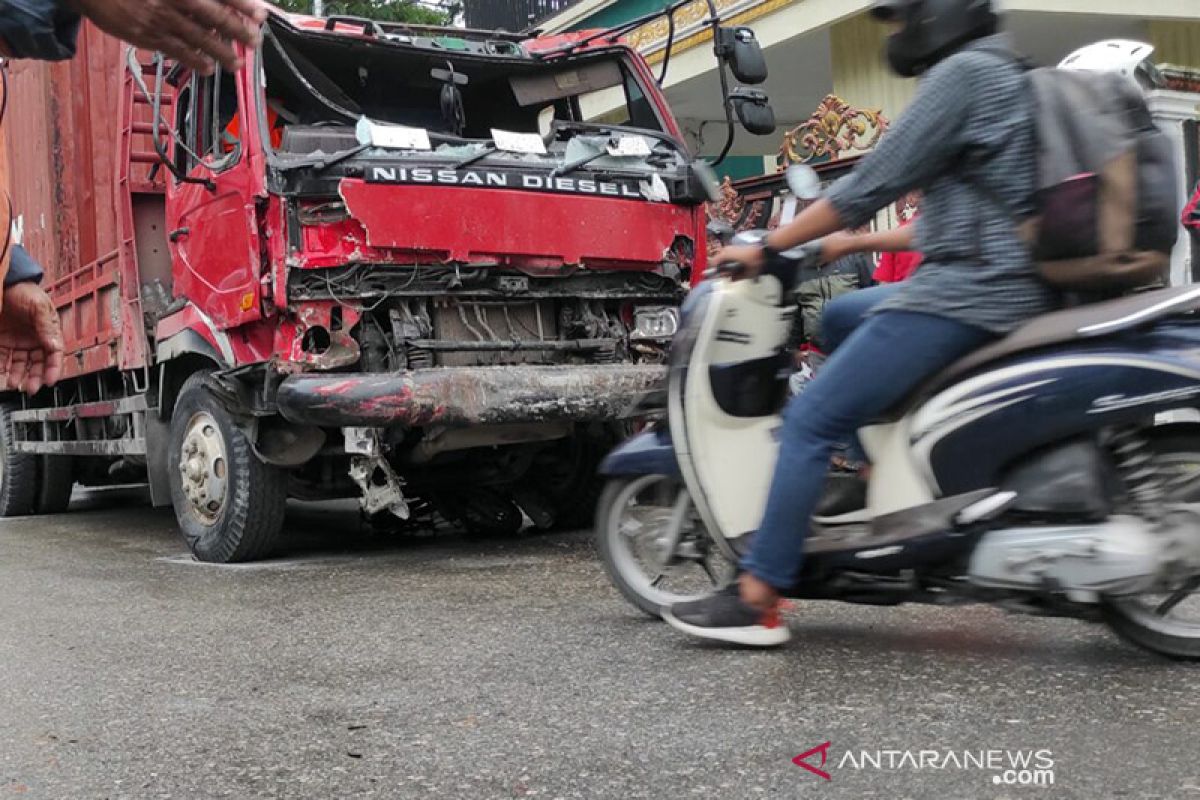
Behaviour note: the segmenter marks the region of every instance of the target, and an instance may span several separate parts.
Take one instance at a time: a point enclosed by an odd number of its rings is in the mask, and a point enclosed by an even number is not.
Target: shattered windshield
[[[507,54],[486,55],[445,41],[427,46],[408,38],[402,43],[303,31],[273,19],[263,50],[267,122],[273,147],[284,156],[338,153],[373,142],[363,138],[364,118],[374,130],[397,125],[426,132],[430,144],[416,149],[433,149],[439,157],[462,159],[513,156],[512,148],[496,142],[496,131],[539,138],[546,144],[525,150],[522,157],[563,160],[588,152],[569,142],[572,138],[594,138],[603,125],[648,131],[647,148],[662,148],[671,138],[662,135],[663,125],[644,89],[620,56],[612,53],[547,63],[527,55],[514,46]],[[601,152],[596,157],[600,162],[610,154]]]

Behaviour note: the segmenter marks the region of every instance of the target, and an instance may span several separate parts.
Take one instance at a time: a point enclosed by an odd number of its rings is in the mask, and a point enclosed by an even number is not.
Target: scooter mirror
[[[796,164],[788,167],[785,174],[786,181],[789,189],[794,196],[802,200],[814,200],[821,196],[821,183],[819,175],[811,166]]]

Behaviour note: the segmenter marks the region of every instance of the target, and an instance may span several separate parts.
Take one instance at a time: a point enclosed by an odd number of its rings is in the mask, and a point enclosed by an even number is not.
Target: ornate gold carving
[[[757,226],[765,210],[765,203],[755,202],[748,207],[745,199],[737,192],[730,178],[726,176],[720,188],[722,199],[716,203],[708,203],[706,208],[709,219],[726,222],[738,231],[748,230]],[[708,241],[708,251],[710,255],[719,247],[719,243],[710,237]]]
[[[1193,93],[1200,93],[1200,69],[1170,65],[1161,65],[1160,70],[1164,80],[1166,89],[1174,91]]]
[[[786,134],[778,156],[781,167],[791,164],[831,161],[872,149],[890,124],[880,110],[856,109],[838,96],[831,94],[826,96],[810,118]]]
[[[708,18],[708,7],[705,0],[697,0],[681,8],[675,14],[676,38],[671,50],[673,54],[678,54],[711,40],[711,31],[707,26],[694,29]],[[745,24],[800,0],[767,0],[749,4],[744,0],[714,0],[724,25]],[[669,28],[665,17],[661,17],[630,32],[625,38],[626,43],[644,54],[656,50],[646,58],[651,65],[660,63],[665,53],[665,42]],[[743,8],[726,16],[722,13],[739,7]]]

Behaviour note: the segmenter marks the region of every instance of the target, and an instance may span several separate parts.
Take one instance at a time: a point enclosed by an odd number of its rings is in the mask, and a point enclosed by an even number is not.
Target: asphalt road
[[[113,493],[61,517],[0,521],[0,797],[45,798],[784,798],[1200,798],[1200,671],[1134,651],[1096,625],[1008,616],[992,609],[886,609],[807,603],[790,615],[798,641],[783,651],[756,654],[695,644],[636,614],[610,589],[584,534],[483,542],[448,535],[420,538],[371,537],[347,508],[296,508],[289,555],[261,566],[217,567],[190,562],[167,513],[150,511],[137,496]],[[1041,749],[1053,762],[1053,787],[1004,786],[1002,770],[978,769],[979,760]],[[791,763],[794,756],[826,742],[828,780]],[[861,763],[863,750],[882,767]],[[819,750],[806,761],[821,769]]]

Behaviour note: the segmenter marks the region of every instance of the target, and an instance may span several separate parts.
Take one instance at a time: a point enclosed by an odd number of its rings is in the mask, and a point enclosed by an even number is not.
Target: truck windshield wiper
[[[549,175],[551,179],[563,176],[583,167],[592,162],[609,154],[606,149],[600,151],[559,166],[552,170]]]
[[[686,159],[690,160],[690,155],[685,145],[672,135],[663,132],[620,125],[557,120],[552,123],[552,129],[555,133],[560,130],[587,132],[620,133],[651,138],[668,144]]]
[[[451,169],[458,170],[474,164],[500,151],[494,141],[488,140],[485,147],[479,151],[456,162],[451,167]]]
[[[284,160],[278,164],[279,169],[288,170],[311,168],[316,172],[320,172],[330,167],[359,155],[373,146],[369,144],[359,144],[354,147],[336,152],[332,154],[292,161]],[[494,148],[494,144],[489,140],[469,140],[450,135],[433,132],[427,132],[431,140],[440,143],[486,143],[490,148]],[[481,153],[474,154],[469,158],[476,159],[486,157],[490,152],[486,149]]]

